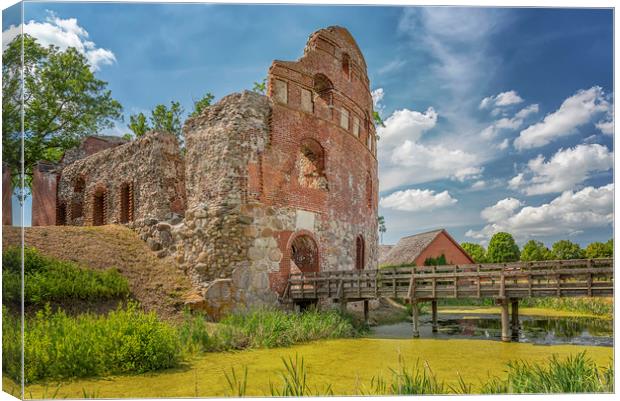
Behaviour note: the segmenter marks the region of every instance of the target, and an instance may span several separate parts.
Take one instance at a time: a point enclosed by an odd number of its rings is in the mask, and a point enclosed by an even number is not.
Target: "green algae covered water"
[[[390,378],[389,367],[398,368],[399,355],[409,366],[413,366],[417,360],[428,363],[438,379],[456,386],[459,374],[476,389],[491,376],[504,376],[507,362],[511,360],[526,360],[532,362],[543,362],[553,354],[563,357],[583,351],[599,365],[607,365],[613,356],[613,347],[558,345],[548,346],[520,343],[503,343],[498,341],[457,339],[390,339],[363,338],[319,341],[287,348],[254,350],[222,353],[210,353],[194,360],[183,367],[158,373],[75,381],[62,384],[55,398],[83,398],[85,393],[98,398],[185,397],[202,397],[231,395],[224,374],[234,367],[238,376],[246,366],[248,370],[247,395],[270,395],[270,382],[279,387],[281,383],[280,373],[284,370],[281,358],[298,355],[303,357],[307,368],[310,388],[323,388],[330,384],[335,394],[359,394],[369,389],[372,377]],[[26,393],[27,398],[39,398],[56,392],[56,383],[27,386]]]

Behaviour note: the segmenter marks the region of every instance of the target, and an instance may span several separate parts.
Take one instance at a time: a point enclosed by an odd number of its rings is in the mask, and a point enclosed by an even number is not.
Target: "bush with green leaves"
[[[98,300],[122,298],[129,294],[129,288],[127,280],[115,268],[104,271],[96,271],[82,268],[71,262],[59,260],[42,255],[34,248],[24,247],[24,298],[26,303],[41,306],[48,302],[58,302],[74,300]],[[21,249],[17,247],[9,247],[4,250],[2,257],[3,289],[3,303],[14,303],[19,302],[21,295]]]
[[[460,244],[461,246],[474,261],[476,263],[486,263],[487,261],[485,248],[481,245],[469,242],[465,242]]]
[[[439,255],[441,256],[435,257],[430,257],[426,258],[424,262],[424,266],[438,266],[447,265],[448,263],[444,254]]]
[[[523,247],[520,257],[522,261],[540,261],[549,260],[553,258],[551,251],[540,241],[532,240],[528,240]]]
[[[488,262],[494,263],[513,262],[519,261],[520,257],[520,253],[519,248],[511,234],[504,232],[498,232],[491,237],[487,251],[487,256]]]

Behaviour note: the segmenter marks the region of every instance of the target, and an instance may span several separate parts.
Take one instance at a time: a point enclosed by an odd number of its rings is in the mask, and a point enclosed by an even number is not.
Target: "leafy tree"
[[[521,252],[521,261],[540,261],[552,259],[552,254],[550,250],[540,241],[530,240],[524,246]]]
[[[559,260],[576,259],[580,259],[585,257],[585,252],[579,245],[568,240],[559,240],[552,245],[552,250],[553,258]]]
[[[383,243],[383,235],[387,230],[386,228],[384,216],[378,216],[378,228],[381,235],[381,243]]]
[[[510,262],[518,261],[520,257],[520,251],[511,234],[504,232],[499,232],[494,234],[490,241],[487,251],[487,257],[488,261],[493,263]]]
[[[152,111],[150,119],[152,129],[159,131],[164,131],[172,133],[180,139],[182,135],[182,122],[181,122],[183,110],[179,102],[172,101],[169,108],[162,104],[157,105]]]
[[[64,151],[77,145],[84,136],[91,135],[114,125],[114,121],[122,118],[120,103],[113,99],[105,81],[97,79],[91,70],[86,57],[71,46],[62,52],[57,46],[42,47],[33,36],[19,35],[11,42],[3,53],[2,76],[2,95],[3,119],[2,136],[3,148],[2,157],[11,169],[14,181],[19,178],[21,161],[21,113],[22,91],[21,86],[22,72],[22,43],[23,45],[24,67],[23,71],[24,153],[25,178],[29,187],[34,165],[40,160],[58,162]]]
[[[262,94],[266,94],[266,84],[267,78],[265,78],[260,82],[254,82],[254,85],[252,91]]]
[[[609,241],[605,243],[599,242],[595,242],[591,243],[586,247],[585,252],[585,256],[588,258],[608,258],[613,257],[613,240],[609,240]]]
[[[130,116],[130,123],[128,127],[138,138],[151,130],[164,131],[174,134],[177,138],[182,139],[182,119],[183,109],[179,102],[171,101],[170,108],[163,104],[159,104],[151,111],[150,124],[147,123],[146,116],[142,113]]]
[[[194,109],[190,115],[188,116],[190,117],[194,117],[200,115],[204,109],[211,105],[212,100],[213,102],[214,96],[209,92],[207,92],[202,98],[196,101],[194,101]]]
[[[473,260],[477,263],[487,263],[486,252],[483,246],[478,244],[467,242],[463,242],[465,243],[461,243],[461,246]]]
[[[135,136],[139,137],[145,134],[150,128],[147,122],[147,118],[144,114],[140,112],[139,114],[130,116],[130,122],[128,127],[135,135]]]

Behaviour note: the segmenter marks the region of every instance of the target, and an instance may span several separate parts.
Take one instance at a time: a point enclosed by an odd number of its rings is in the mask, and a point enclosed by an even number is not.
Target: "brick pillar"
[[[53,163],[45,162],[38,162],[33,171],[32,188],[32,226],[43,226],[56,225],[57,201],[57,173],[54,168],[56,167]]]
[[[9,167],[3,164],[2,173],[2,225],[12,225],[12,195],[11,176],[11,172]]]

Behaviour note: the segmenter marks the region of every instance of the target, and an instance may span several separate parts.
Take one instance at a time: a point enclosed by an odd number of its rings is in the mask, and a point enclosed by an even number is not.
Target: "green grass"
[[[95,271],[82,268],[73,263],[59,260],[41,255],[36,249],[27,247],[24,249],[25,303],[34,305],[42,306],[49,302],[58,302],[80,300],[94,301],[121,298],[129,295],[129,288],[127,280],[116,269],[110,269],[106,271]],[[17,247],[11,247],[4,250],[2,257],[3,293],[3,302],[7,304],[19,302],[21,297],[21,250]]]
[[[290,313],[276,309],[260,308],[232,314],[223,319],[214,335],[211,344],[212,349],[219,350],[284,347],[299,343],[320,339],[348,337],[354,337],[358,335],[361,329],[355,325],[350,316],[344,316],[335,310],[323,311],[311,309],[301,313]]]
[[[527,298],[520,301],[520,306],[527,307],[533,307],[567,311],[585,313],[603,316],[609,316],[613,315],[613,303],[607,298],[565,297],[567,298]]]

